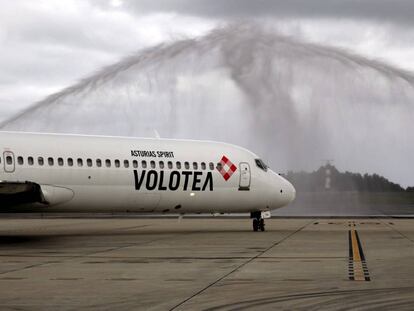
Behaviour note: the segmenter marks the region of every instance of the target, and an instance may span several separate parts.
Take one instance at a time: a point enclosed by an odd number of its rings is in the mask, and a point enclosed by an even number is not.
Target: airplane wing
[[[35,203],[45,203],[45,199],[42,192],[40,185],[29,181],[23,182],[16,182],[0,181],[0,206],[12,206],[24,204]]]
[[[0,181],[0,207],[12,207],[19,205],[38,203],[45,205],[55,205],[69,201],[74,197],[74,193],[71,189],[64,187],[53,185],[40,185],[31,181],[20,182]],[[0,212],[4,209],[0,208]]]

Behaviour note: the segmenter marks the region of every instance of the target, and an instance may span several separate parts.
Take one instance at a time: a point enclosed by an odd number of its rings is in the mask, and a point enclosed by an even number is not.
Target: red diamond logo
[[[217,169],[226,181],[230,178],[237,169],[236,165],[233,164],[227,157],[223,155],[217,167]]]

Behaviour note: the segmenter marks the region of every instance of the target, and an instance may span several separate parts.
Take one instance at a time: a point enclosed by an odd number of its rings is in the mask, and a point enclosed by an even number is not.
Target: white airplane
[[[12,212],[119,212],[168,213],[250,213],[254,231],[264,231],[264,215],[270,215],[269,211],[289,204],[295,197],[295,189],[287,180],[270,170],[257,155],[243,148],[230,144],[207,141],[134,138],[51,134],[0,132],[0,206],[3,211]]]

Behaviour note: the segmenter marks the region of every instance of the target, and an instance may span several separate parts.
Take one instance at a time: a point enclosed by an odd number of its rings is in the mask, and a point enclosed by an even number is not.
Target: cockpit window
[[[256,165],[261,169],[266,172],[267,172],[268,166],[260,159],[255,159]]]

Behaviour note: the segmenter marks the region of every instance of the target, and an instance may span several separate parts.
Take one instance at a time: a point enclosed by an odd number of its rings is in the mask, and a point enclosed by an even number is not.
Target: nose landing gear
[[[253,219],[253,231],[265,231],[265,225],[264,220],[262,217],[261,212],[251,212],[251,217],[249,217]]]

